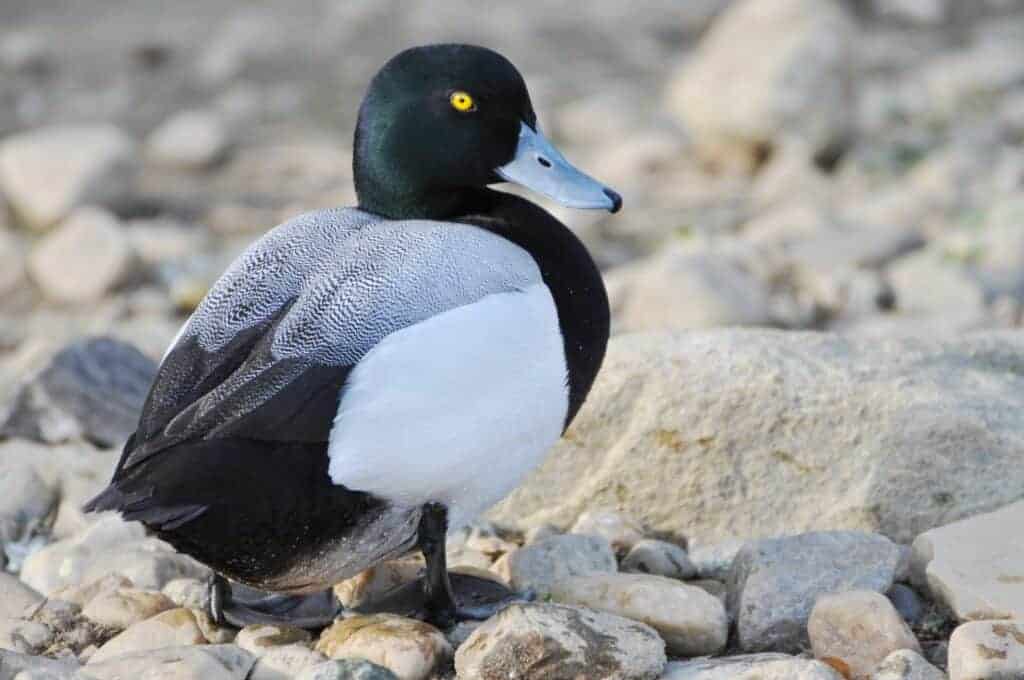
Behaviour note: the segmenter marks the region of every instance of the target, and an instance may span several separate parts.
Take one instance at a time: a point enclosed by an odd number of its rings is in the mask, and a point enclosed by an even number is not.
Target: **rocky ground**
[[[1024,3],[1019,0],[713,0],[562,3],[232,2],[181,3],[36,0],[0,5],[0,565],[0,680],[171,678],[265,680],[566,678],[896,680],[1024,678],[1024,125]],[[452,536],[450,563],[538,595],[486,621],[445,631],[394,616],[347,616],[317,635],[283,627],[221,628],[204,615],[207,569],[114,516],[86,517],[79,506],[106,482],[164,348],[213,280],[244,246],[284,218],[306,209],[352,203],[350,131],[365,82],[384,59],[407,45],[444,40],[484,43],[505,52],[524,71],[543,125],[575,163],[623,192],[627,208],[616,217],[552,208],[587,242],[605,272],[616,329],[604,369],[586,406],[541,471],[484,519]],[[415,577],[422,565],[413,558],[384,564],[337,586],[338,597],[353,607]]]

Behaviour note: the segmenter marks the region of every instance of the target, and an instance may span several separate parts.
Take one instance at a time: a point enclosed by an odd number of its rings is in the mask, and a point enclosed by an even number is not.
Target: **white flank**
[[[509,493],[539,464],[561,433],[569,401],[563,343],[554,302],[546,286],[538,283],[522,291],[491,295],[390,334],[363,357],[350,375],[330,437],[329,474],[334,483],[383,497],[397,504],[413,506],[432,501],[447,504],[452,528],[467,522]]]

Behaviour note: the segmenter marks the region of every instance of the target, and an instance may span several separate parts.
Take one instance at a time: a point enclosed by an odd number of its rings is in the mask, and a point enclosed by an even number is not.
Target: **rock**
[[[919,622],[924,613],[924,604],[920,597],[912,588],[900,583],[896,583],[887,591],[886,595],[902,618],[909,624],[913,625]]]
[[[99,208],[85,207],[77,210],[54,231],[37,244],[29,259],[29,274],[46,296],[55,302],[73,304],[98,301],[122,282],[130,271],[134,257],[128,239],[121,225],[113,215]]]
[[[201,169],[211,166],[223,158],[229,146],[228,131],[218,116],[210,112],[194,110],[182,112],[174,115],[152,132],[146,141],[146,154],[157,164],[184,169]]]
[[[311,649],[304,644],[289,644],[277,646],[264,650],[262,655],[258,656],[256,664],[247,680],[290,680],[308,669],[314,668],[324,663],[326,659],[324,655]]]
[[[111,338],[101,337],[79,341],[64,348],[38,373],[23,386],[15,397],[11,411],[0,427],[0,436],[21,437],[48,443],[56,443],[79,437],[103,447],[114,447],[122,444],[135,429],[142,406],[156,373],[157,364],[129,344]]]
[[[540,596],[549,593],[553,584],[570,577],[602,573],[616,573],[617,562],[607,539],[595,536],[566,534],[549,537],[509,554],[507,565],[510,585],[517,591],[533,590]]]
[[[0,678],[22,680],[21,674],[28,674],[29,680],[79,680],[76,674],[78,664],[72,659],[63,659],[59,660],[27,655],[0,649]]]
[[[603,574],[590,576],[577,576],[556,581],[550,586],[553,601],[587,607],[642,622],[654,628],[665,641],[668,653],[680,656],[697,656],[719,654],[727,643],[729,623],[724,606],[719,599],[699,588],[683,584],[663,577],[637,574]]]
[[[347,608],[353,608],[369,602],[389,592],[397,587],[416,580],[421,574],[424,568],[424,561],[416,559],[403,559],[383,562],[335,585],[334,592],[343,606]]]
[[[14,31],[3,35],[0,39],[0,69],[16,73],[24,73],[38,75],[42,75],[54,68],[55,56],[52,43],[39,33],[26,31]]]
[[[122,588],[113,591],[97,595],[85,605],[82,612],[84,616],[97,623],[108,627],[123,630],[134,624],[150,618],[164,611],[174,608],[174,603],[162,593],[131,588]]]
[[[744,546],[746,541],[736,539],[730,539],[722,542],[691,547],[687,554],[699,577],[703,579],[725,580],[728,576],[735,557]]]
[[[88,603],[97,597],[123,589],[133,588],[130,580],[119,574],[108,574],[100,578],[85,583],[65,586],[54,591],[50,594],[50,598],[73,603],[84,609]]]
[[[389,670],[380,666],[361,659],[336,659],[306,669],[297,676],[295,680],[397,680],[396,675]]]
[[[665,248],[649,258],[609,272],[609,287],[615,287],[619,292],[612,296],[613,318],[617,332],[653,330],[683,330],[721,326],[766,325],[772,322],[768,291],[755,277],[726,255],[714,252],[690,252],[681,246]]]
[[[7,295],[13,293],[23,286],[25,278],[25,247],[21,240],[12,232],[7,231],[4,226],[4,216],[5,207],[0,197],[0,295]]]
[[[0,189],[21,221],[35,229],[47,229],[68,215],[77,207],[88,204],[103,205],[121,198],[130,190],[136,164],[134,144],[124,133],[109,125],[87,126],[47,127],[7,137],[0,147]]]
[[[175,604],[180,607],[205,611],[208,607],[210,594],[208,584],[194,578],[180,578],[169,581],[161,591]]]
[[[9,543],[23,542],[29,539],[35,534],[45,532],[48,518],[52,519],[58,498],[57,490],[43,480],[33,467],[20,461],[0,460],[0,546],[4,547]]]
[[[824,663],[780,654],[766,654],[732,656],[716,659],[702,659],[669,663],[661,680],[842,680],[842,676]]]
[[[15,618],[21,616],[27,607],[37,604],[43,600],[43,596],[22,582],[14,575],[0,571],[0,618]]]
[[[722,581],[711,579],[698,579],[687,582],[688,585],[699,588],[720,600],[725,607],[728,603],[728,589],[726,584]]]
[[[620,335],[613,337],[595,385],[569,430],[535,472],[487,515],[492,521],[517,529],[548,523],[566,526],[587,509],[615,506],[654,531],[684,534],[698,547],[739,536],[773,536],[819,529],[851,529],[878,532],[904,543],[935,526],[1019,500],[1024,481],[1024,370],[1024,337],[1015,332],[987,332],[943,339],[934,337],[874,338],[831,334],[729,329],[703,332]]]
[[[162,648],[128,652],[99,662],[93,657],[83,671],[87,677],[96,680],[125,680],[132,678],[188,680],[247,680],[256,660],[247,652],[233,645],[207,645],[202,647],[188,646],[168,646]]]
[[[888,270],[887,278],[892,287],[897,308],[901,314],[942,316],[944,326],[952,331],[967,330],[982,326],[987,319],[984,292],[980,284],[968,271],[964,265],[935,248],[929,248],[897,260]]]
[[[643,530],[641,526],[631,518],[609,510],[597,510],[583,512],[569,531],[575,534],[594,535],[604,537],[611,545],[612,549],[618,553],[625,554],[638,542],[644,538]]]
[[[166,544],[156,539],[146,538],[142,525],[125,522],[116,516],[108,515],[94,524],[81,535],[50,544],[27,559],[21,573],[22,580],[43,594],[47,594],[67,585],[95,580],[111,573],[121,574],[130,580],[135,587],[147,590],[159,590],[170,580],[181,577],[205,578],[209,573],[208,569],[186,556],[175,552]]]
[[[358,615],[351,618],[338,620],[321,634],[314,649],[331,658],[356,658],[365,659],[389,669],[402,680],[423,680],[431,676],[440,665],[451,658],[452,650],[443,634],[434,627],[422,622],[389,614],[377,614],[366,616]]]
[[[691,562],[685,549],[669,542],[651,539],[645,539],[636,543],[622,561],[620,566],[622,571],[634,573],[651,574],[681,580],[691,579],[697,577],[697,569]]]
[[[179,608],[165,611],[151,618],[132,625],[100,647],[89,660],[89,666],[130,653],[184,645],[203,645],[207,642],[191,610]]]
[[[1024,677],[1024,621],[1001,620],[997,621],[976,621],[962,624],[954,630],[949,645],[949,680],[994,680]]]
[[[249,652],[258,658],[274,648],[286,645],[300,644],[308,646],[311,641],[311,636],[308,631],[293,626],[264,624],[252,624],[241,629],[235,639],[235,644]]]
[[[820,596],[815,604],[808,622],[808,632],[814,656],[834,667],[845,669],[852,680],[869,680],[882,661],[895,651],[908,650],[920,653],[921,648],[913,633],[887,598],[883,595],[873,591],[851,591]]]
[[[872,680],[946,680],[946,675],[930,664],[919,653],[909,650],[899,650],[889,655],[882,663],[872,677]]]
[[[914,80],[922,83],[928,94],[930,113],[935,119],[951,119],[962,111],[970,109],[983,99],[998,101],[997,96],[1014,88],[1024,77],[1024,52],[1018,39],[982,39],[978,43],[957,51],[950,51],[927,61],[922,72],[909,74]]]
[[[114,631],[87,619],[81,615],[81,607],[69,602],[52,599],[47,599],[31,611],[30,621],[44,625],[54,633],[48,644],[48,646],[40,652],[48,656],[79,655],[89,648],[103,644],[113,635]]]
[[[851,53],[856,29],[839,2],[812,0],[744,0],[729,7],[717,19],[692,58],[683,65],[669,87],[668,104],[690,133],[699,154],[710,163],[736,169],[752,169],[785,138],[795,138],[814,155],[842,143],[852,126],[853,96]]]
[[[196,72],[201,82],[210,87],[219,86],[239,76],[251,62],[274,51],[282,42],[279,23],[270,13],[253,10],[241,12],[227,19],[205,43],[205,48],[198,58]]]
[[[914,541],[911,574],[912,581],[927,589],[935,600],[943,604],[961,620],[1008,618],[1024,620],[1024,536],[1015,529],[1024,523],[1024,500],[993,512],[980,515],[925,532]]]
[[[31,621],[13,617],[0,617],[0,650],[7,650],[27,654],[39,654],[51,644],[55,637],[55,631],[49,626],[41,622]]]
[[[653,679],[659,677],[665,664],[664,644],[655,631],[646,625],[604,613],[554,604],[517,604],[507,607],[480,626],[458,650],[455,656],[455,666],[459,680],[503,680],[512,676],[523,680],[543,680],[560,678],[599,679]]]
[[[899,560],[898,547],[883,536],[853,532],[820,532],[748,543],[735,559],[729,578],[729,607],[737,621],[738,644],[744,652],[775,651],[797,652],[808,645],[807,622],[816,601],[822,594],[855,590],[887,591],[891,586]]]
[[[951,0],[872,0],[874,11],[882,17],[893,18],[910,23],[931,26],[942,24],[951,18],[955,5]]]

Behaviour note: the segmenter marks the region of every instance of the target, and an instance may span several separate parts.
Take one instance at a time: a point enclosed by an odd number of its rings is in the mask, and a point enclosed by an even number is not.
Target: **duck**
[[[423,576],[364,608],[415,617],[445,628],[465,619],[482,619],[523,596],[490,580],[448,571],[445,547],[449,529],[464,526],[517,487],[544,459],[580,410],[603,361],[609,334],[609,304],[600,271],[580,239],[554,216],[527,198],[493,187],[510,182],[567,207],[618,212],[622,196],[573,166],[542,132],[523,77],[510,60],[488,48],[462,44],[437,44],[409,48],[390,59],[372,79],[360,106],[354,135],[353,170],[357,206],[306,212],[270,230],[241,254],[205,295],[162,358],[135,430],[125,445],[109,485],[84,507],[89,512],[116,511],[210,568],[210,616],[227,624],[280,623],[312,628],[326,626],[344,611],[331,586],[384,561],[422,551]]]

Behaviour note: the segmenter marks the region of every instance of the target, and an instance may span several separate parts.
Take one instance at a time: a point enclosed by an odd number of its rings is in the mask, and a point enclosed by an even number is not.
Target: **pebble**
[[[81,207],[69,216],[61,225],[36,245],[28,259],[28,271],[33,280],[47,298],[59,303],[72,304],[98,301],[124,281],[132,268],[133,255],[129,241],[120,222],[111,214],[96,207]]]
[[[37,604],[43,600],[43,596],[22,582],[14,575],[0,571],[0,618],[14,618],[20,616],[31,605]]]
[[[146,155],[160,165],[190,170],[203,169],[209,167],[222,159],[229,148],[229,135],[224,123],[216,114],[207,111],[191,110],[176,114],[155,129],[146,140]]]
[[[0,650],[8,650],[25,654],[39,654],[49,646],[56,636],[53,628],[43,623],[5,616],[0,618]]]
[[[114,573],[106,575],[98,579],[79,584],[65,586],[54,591],[49,595],[53,599],[61,600],[73,603],[83,608],[96,597],[122,589],[132,588],[132,582],[123,575]]]
[[[165,611],[151,618],[134,624],[102,645],[90,658],[89,665],[106,661],[125,654],[181,645],[205,645],[207,641],[191,610],[179,608]]]
[[[109,125],[90,126],[61,126],[40,128],[7,137],[0,146],[0,187],[20,221],[37,230],[48,229],[71,213],[74,209],[84,205],[102,205],[125,196],[131,188],[136,165],[134,142],[118,129]]]
[[[368,616],[358,615],[351,618],[338,620],[322,633],[316,644],[315,649],[330,658],[359,658],[367,660],[389,669],[401,680],[425,680],[452,656],[452,649],[442,633],[434,627],[422,622],[390,614],[377,614]]]
[[[727,579],[733,562],[736,556],[745,545],[745,541],[738,539],[733,539],[726,541],[693,547],[688,550],[688,557],[695,568],[699,577],[703,579],[710,579],[722,581]]]
[[[197,579],[191,578],[180,578],[169,581],[165,586],[162,591],[176,606],[203,611],[207,610],[210,596],[208,584]]]
[[[594,535],[606,538],[616,553],[624,554],[630,550],[633,546],[644,538],[643,529],[637,521],[625,515],[609,510],[591,510],[581,514],[570,530],[572,534]]]
[[[649,574],[682,580],[691,579],[697,577],[697,570],[690,560],[686,550],[672,543],[653,539],[645,539],[635,543],[623,560],[620,565],[621,570],[627,572]]]
[[[15,680],[23,680],[22,675],[27,675],[27,680],[81,680],[76,672],[79,664],[72,658],[53,659],[35,656],[29,656],[19,653],[0,649],[0,670],[5,678],[15,678]]]
[[[308,631],[293,626],[270,624],[251,624],[241,629],[235,639],[235,644],[259,658],[269,651],[277,647],[298,644],[308,646],[312,638]]]
[[[946,680],[945,674],[933,666],[917,652],[905,649],[893,652],[881,663],[873,676],[871,680]]]
[[[1024,677],[1024,620],[995,620],[966,622],[955,629],[949,642],[949,680],[990,680],[1015,679]]]
[[[47,517],[52,518],[58,499],[57,489],[45,482],[33,467],[18,460],[10,461],[0,460],[0,547],[4,544],[23,542],[29,539],[36,533],[44,533],[48,526]]]
[[[424,568],[424,561],[417,559],[403,559],[383,562],[339,583],[334,586],[334,593],[344,607],[353,608],[369,602],[387,593],[397,587],[413,581],[419,577]]]
[[[206,645],[202,646],[167,646],[127,652],[118,656],[97,661],[95,654],[84,669],[84,675],[92,680],[127,680],[131,679],[162,680],[247,680],[256,660],[251,654],[234,645]]]
[[[550,592],[552,584],[570,577],[602,573],[615,573],[618,567],[614,553],[608,540],[599,536],[571,534],[553,536],[535,542],[509,554],[507,560],[509,582],[514,589],[519,591],[534,590],[540,597]]]
[[[304,671],[322,664],[327,659],[322,653],[312,650],[305,644],[287,644],[262,650],[262,654],[257,655],[257,660],[248,680],[290,680]]]
[[[455,666],[459,680],[505,680],[512,677],[522,680],[547,680],[551,678],[614,678],[624,680],[654,680],[659,677],[665,665],[664,641],[647,625],[609,614],[587,609],[554,604],[514,604],[506,608],[480,626],[458,649],[455,656]]]
[[[602,574],[589,576],[578,576],[556,581],[551,587],[551,597],[557,602],[587,607],[645,623],[655,629],[665,641],[668,653],[688,657],[719,654],[726,646],[729,624],[724,605],[719,599],[699,588],[687,585],[664,577],[638,574]]]
[[[808,634],[815,657],[831,665],[845,669],[852,680],[868,680],[880,664],[893,652],[905,649],[920,653],[920,645],[910,629],[888,599],[875,591],[850,591],[820,596],[811,613],[808,624]]]
[[[887,591],[891,587],[900,558],[899,547],[881,535],[856,532],[814,532],[794,536],[756,541],[747,544],[734,559],[728,582],[730,610],[736,618],[738,645],[745,652],[771,651],[798,652],[808,645],[807,622],[816,600],[823,594],[851,590]]]
[[[174,603],[162,593],[131,588],[121,588],[116,590],[100,594],[93,598],[84,606],[82,613],[85,617],[101,625],[122,630],[170,609],[174,608]]]
[[[933,598],[949,609],[962,621],[968,620],[1005,618],[1024,619],[1024,536],[1021,532],[1007,531],[1007,527],[1024,526],[1024,500],[993,512],[980,515],[924,532],[914,540],[911,567],[912,582],[930,591]]]
[[[338,659],[328,661],[306,669],[297,675],[295,680],[398,680],[396,675],[386,668],[361,659]]]
[[[776,653],[732,656],[718,659],[702,659],[669,663],[661,680],[844,680],[840,674],[824,663]]]
[[[904,620],[909,624],[913,625],[920,621],[924,613],[925,606],[920,596],[911,588],[901,583],[896,583],[887,591],[886,595]]]

